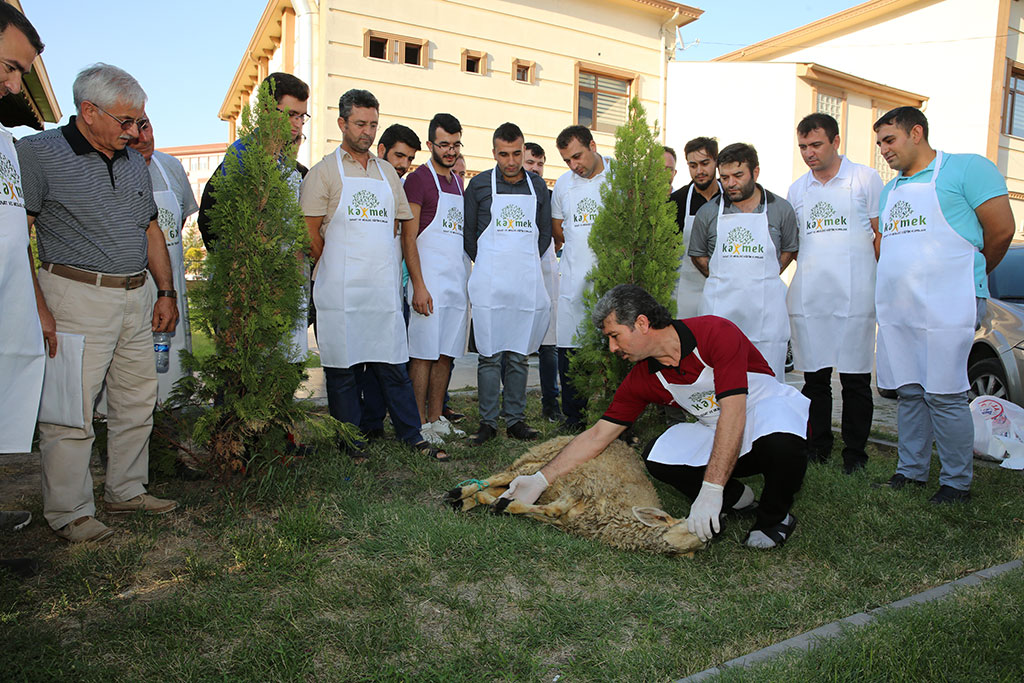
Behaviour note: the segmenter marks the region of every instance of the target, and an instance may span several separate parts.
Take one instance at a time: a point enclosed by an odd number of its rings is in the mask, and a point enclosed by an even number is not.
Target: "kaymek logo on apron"
[[[496,221],[496,226],[503,232],[532,232],[533,228],[532,224],[519,206],[509,204],[502,209]]]
[[[175,223],[174,216],[171,211],[158,206],[158,213],[157,222],[165,237],[166,243],[173,243],[178,235],[178,229]]]
[[[735,227],[727,234],[727,238],[721,249],[723,255],[731,257],[754,258],[764,259],[764,245],[753,243],[754,239],[752,233],[747,229],[743,227]]]
[[[23,207],[23,196],[20,176],[9,159],[0,153],[0,205],[7,205],[19,207]]]
[[[847,216],[837,216],[834,207],[826,201],[819,201],[812,208],[809,215],[809,219],[806,224],[806,229],[808,233],[816,233],[838,231],[846,231],[848,227]]]
[[[461,235],[463,234],[464,215],[462,211],[455,207],[451,207],[446,215],[441,221],[443,232]]]
[[[687,411],[697,416],[702,416],[712,414],[716,414],[719,410],[714,391],[705,391],[689,395],[690,406]]]
[[[388,218],[388,213],[386,209],[381,206],[379,201],[375,194],[367,190],[361,190],[353,195],[351,202],[347,209],[347,214],[350,218],[372,220],[376,219],[380,222],[386,222]]]
[[[915,213],[913,208],[909,202],[900,199],[891,208],[888,215],[888,219],[883,225],[882,230],[883,236],[906,234],[927,231],[926,217]]]
[[[574,222],[578,225],[585,224],[593,225],[597,217],[601,207],[590,197],[585,197],[578,202],[573,217]]]

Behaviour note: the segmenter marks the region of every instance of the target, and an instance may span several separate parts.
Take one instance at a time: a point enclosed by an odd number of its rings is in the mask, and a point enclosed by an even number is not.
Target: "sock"
[[[739,499],[732,507],[733,510],[739,510],[747,507],[753,503],[755,499],[754,491],[748,486],[744,485],[744,490]]]

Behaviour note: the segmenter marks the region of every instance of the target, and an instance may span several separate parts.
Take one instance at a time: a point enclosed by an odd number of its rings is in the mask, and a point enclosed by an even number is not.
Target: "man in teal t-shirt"
[[[973,426],[967,399],[967,362],[975,330],[983,314],[988,295],[987,274],[1000,262],[1013,236],[1015,227],[1004,178],[992,162],[975,154],[944,154],[933,149],[928,142],[928,121],[918,109],[901,107],[884,114],[874,125],[881,153],[891,168],[900,172],[881,192],[879,222],[882,234],[876,285],[876,310],[878,326],[876,366],[879,388],[898,390],[898,463],[896,473],[885,485],[895,489],[927,484],[933,436],[937,446],[940,462],[940,489],[929,501],[940,504],[969,500],[973,469]]]

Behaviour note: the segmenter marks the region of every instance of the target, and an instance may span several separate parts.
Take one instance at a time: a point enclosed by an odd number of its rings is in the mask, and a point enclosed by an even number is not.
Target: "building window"
[[[879,174],[883,183],[887,183],[898,175],[897,171],[892,169],[885,160],[880,151],[880,147],[876,144],[874,149],[873,162],[873,167]]]
[[[577,123],[597,131],[614,133],[618,127],[626,123],[628,114],[628,105],[632,80],[586,71],[580,69],[578,82]]]
[[[381,37],[372,36],[368,38],[368,54],[369,58],[391,61],[388,53],[391,40]]]
[[[429,42],[427,40],[369,30],[364,33],[364,57],[390,62],[398,62],[404,64],[425,67],[427,63],[427,55]]]
[[[832,116],[840,126],[842,130],[842,120],[844,99],[842,96],[838,96],[818,91],[816,94],[816,112],[826,114]]]
[[[204,156],[199,159],[199,170],[208,170],[209,157]]]
[[[1003,132],[1009,135],[1024,137],[1024,70],[1013,68],[1010,74],[1007,86],[1005,102]]]
[[[536,69],[535,62],[518,59],[514,59],[512,67],[512,79],[517,82],[532,84],[536,82],[535,73]]]
[[[479,51],[467,50],[463,50],[461,63],[463,72],[485,75],[486,71],[486,64],[487,57],[486,53]]]

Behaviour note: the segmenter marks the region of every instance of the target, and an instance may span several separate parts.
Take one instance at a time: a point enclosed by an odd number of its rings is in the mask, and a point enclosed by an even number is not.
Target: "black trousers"
[[[791,509],[796,494],[801,488],[807,465],[806,440],[801,437],[787,433],[772,433],[759,438],[753,444],[750,452],[740,457],[723,491],[723,511],[727,511],[737,503],[745,488],[738,479],[761,474],[764,478],[764,486],[756,513],[755,529],[767,529],[783,521]],[[692,502],[697,498],[704,479],[706,466],[668,465],[647,460],[655,442],[650,442],[643,455],[646,466],[651,476],[674,487]]]
[[[843,405],[841,423],[841,431],[844,447],[842,455],[844,464],[864,463],[868,460],[865,449],[871,426],[873,411],[873,401],[870,384],[871,373],[840,373]],[[833,445],[832,420],[832,389],[831,384],[832,368],[825,368],[817,371],[804,373],[805,383],[801,393],[810,400],[809,417],[809,443],[810,455],[821,460],[827,459]]]

